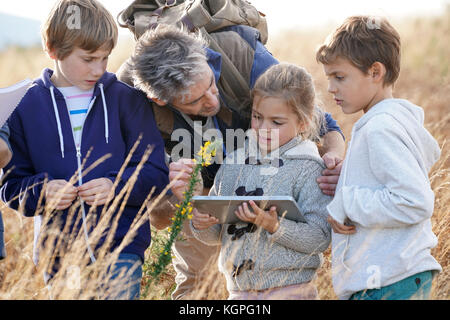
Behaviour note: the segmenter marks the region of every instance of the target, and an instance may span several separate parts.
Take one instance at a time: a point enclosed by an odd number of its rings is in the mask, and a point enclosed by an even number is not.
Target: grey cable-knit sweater
[[[251,195],[288,195],[296,199],[299,207],[307,222],[299,223],[285,219],[280,219],[280,227],[273,235],[262,228],[244,222],[233,225],[216,225],[204,230],[197,230],[190,224],[195,237],[206,244],[222,244],[218,267],[227,279],[227,290],[235,291],[261,290],[308,282],[312,280],[322,261],[322,252],[328,248],[331,238],[331,230],[327,220],[326,207],[332,198],[324,195],[319,188],[316,179],[325,167],[315,144],[309,140],[303,141],[299,138],[295,138],[264,158],[257,152],[252,151],[251,144],[247,143],[246,148],[237,150],[228,156],[218,172],[209,196]]]

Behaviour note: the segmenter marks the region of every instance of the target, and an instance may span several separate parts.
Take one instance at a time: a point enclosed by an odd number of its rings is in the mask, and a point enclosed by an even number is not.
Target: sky
[[[391,18],[402,16],[411,16],[427,14],[436,14],[445,9],[445,4],[450,4],[450,0],[411,0],[407,1],[399,0],[286,0],[252,0],[251,3],[257,7],[257,9],[265,14],[269,25],[269,32],[277,32],[281,30],[296,27],[312,27],[325,24],[341,22],[346,16],[357,14],[364,14],[381,15]],[[0,12],[31,18],[41,21],[45,19],[55,0],[18,0],[8,1],[2,0],[3,4],[0,8]],[[115,16],[133,0],[100,0],[111,12]],[[124,28],[122,32],[127,32]]]

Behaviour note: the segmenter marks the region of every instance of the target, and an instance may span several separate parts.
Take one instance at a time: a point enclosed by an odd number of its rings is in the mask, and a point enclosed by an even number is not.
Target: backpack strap
[[[206,32],[206,30],[202,27],[201,32],[204,37],[208,39],[209,43],[209,47],[213,50],[221,54],[222,60],[223,65],[221,71],[221,75],[225,81],[225,82],[235,97],[236,98],[242,97],[249,96],[250,88],[248,83],[237,69],[233,63],[227,55],[212,36]]]

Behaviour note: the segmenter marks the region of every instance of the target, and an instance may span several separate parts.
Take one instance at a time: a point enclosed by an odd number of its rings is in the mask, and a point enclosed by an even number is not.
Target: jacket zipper
[[[78,182],[80,187],[83,183],[81,168],[82,163],[81,162],[82,155],[81,150],[81,145],[84,128],[85,123],[90,112],[96,100],[96,96],[91,101],[89,105],[88,110],[81,129],[80,143],[78,145],[73,131],[72,120],[71,122],[70,113],[66,103],[66,109],[69,117],[69,121],[71,125],[72,136],[76,149],[76,153],[78,173]],[[86,224],[86,214],[84,205],[84,201],[80,198],[79,198],[82,215],[83,224],[83,228],[86,242],[87,249],[92,263],[95,263],[96,259],[91,248],[89,244],[88,230]]]

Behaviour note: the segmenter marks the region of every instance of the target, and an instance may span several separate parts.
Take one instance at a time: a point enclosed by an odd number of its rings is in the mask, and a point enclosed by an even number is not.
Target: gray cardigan
[[[332,198],[324,195],[319,188],[316,179],[325,167],[315,144],[309,140],[303,141],[299,138],[295,138],[264,158],[257,152],[252,151],[251,144],[247,143],[245,148],[237,150],[228,156],[218,172],[209,196],[250,195],[288,195],[296,199],[299,207],[307,222],[299,223],[285,219],[280,219],[280,227],[273,235],[263,229],[244,222],[236,225],[216,225],[204,230],[197,230],[190,224],[195,237],[206,244],[215,245],[222,244],[219,260],[219,268],[226,278],[228,291],[237,291],[260,290],[308,282],[312,280],[322,262],[322,252],[327,249],[331,240],[331,230],[327,220],[326,207]]]

